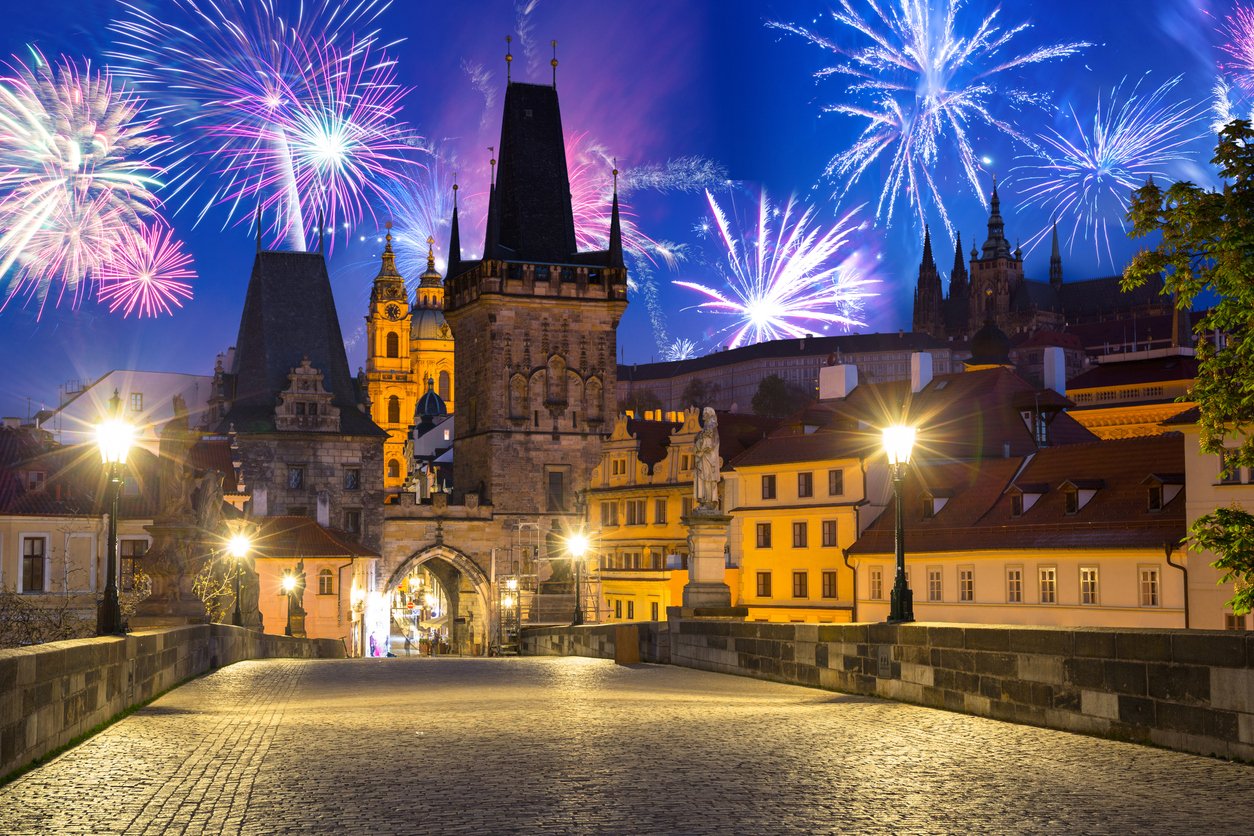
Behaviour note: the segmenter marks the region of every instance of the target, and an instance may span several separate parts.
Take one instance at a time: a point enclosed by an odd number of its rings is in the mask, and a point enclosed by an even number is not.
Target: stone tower
[[[473,492],[505,514],[544,515],[571,513],[600,455],[600,443],[613,412],[616,383],[616,328],[628,302],[616,193],[608,251],[578,253],[556,87],[510,82],[505,97],[498,168],[491,187],[483,259],[462,261],[455,214],[449,252],[449,278],[445,290],[445,314],[453,334],[458,375],[454,449],[454,501]]]
[[[1000,200],[994,178],[990,204],[990,214],[988,222],[988,236],[980,253],[973,252],[970,264],[969,321],[971,329],[986,319],[990,313],[996,323],[1003,325],[1008,323],[1012,296],[1023,282],[1023,264],[1019,253],[1011,251],[1005,235],[1005,224],[1000,212]]]
[[[451,330],[444,316],[444,288],[442,280],[434,265],[433,239],[428,238],[427,270],[422,274],[415,296],[409,337],[412,376],[420,396],[427,391],[427,380],[433,381],[435,391],[440,397],[449,413],[454,411],[454,342]],[[414,411],[415,420],[420,413]]]
[[[953,263],[950,274],[948,294],[944,306],[944,314],[947,336],[965,337],[970,331],[968,318],[969,314],[969,285],[968,274],[962,250],[961,234],[957,233]]]
[[[944,325],[942,315],[943,297],[940,277],[933,255],[929,229],[925,225],[924,251],[920,265],[914,300],[913,331],[925,333],[938,338],[944,339]]]
[[[379,273],[373,281],[366,324],[367,343],[365,375],[372,416],[375,423],[387,431],[388,437],[384,444],[383,472],[385,490],[398,490],[404,483],[407,473],[404,445],[416,401],[423,388],[422,380],[413,373],[410,354],[411,311],[404,280],[396,268],[389,223]]]

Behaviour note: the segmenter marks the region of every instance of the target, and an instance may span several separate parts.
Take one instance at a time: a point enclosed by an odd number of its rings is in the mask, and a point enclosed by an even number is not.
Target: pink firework
[[[121,310],[125,318],[135,313],[140,317],[155,317],[162,313],[173,314],[172,306],[183,308],[182,299],[192,299],[191,281],[197,277],[191,266],[191,255],[183,251],[181,242],[172,237],[172,229],[159,222],[150,225],[144,224],[126,234],[112,256],[99,270],[98,301],[108,305],[111,314]]]
[[[1228,39],[1219,46],[1232,59],[1220,62],[1220,68],[1234,78],[1238,86],[1247,92],[1254,92],[1254,9],[1239,5],[1233,14],[1226,16],[1223,33]]]
[[[614,170],[616,166],[603,147],[588,140],[588,133],[575,133],[566,142],[566,153],[577,245],[580,251],[604,250],[608,243],[614,189]],[[640,230],[635,221],[635,215],[620,197],[620,225],[624,252],[654,261],[654,256],[659,255],[670,262],[668,251]]]

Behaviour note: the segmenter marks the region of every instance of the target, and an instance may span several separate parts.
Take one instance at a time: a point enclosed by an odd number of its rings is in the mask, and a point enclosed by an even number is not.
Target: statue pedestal
[[[725,581],[726,553],[730,517],[712,509],[698,509],[683,518],[682,522],[689,530],[689,579],[682,592],[682,613],[684,617],[744,617],[745,607],[732,607],[731,591]]]

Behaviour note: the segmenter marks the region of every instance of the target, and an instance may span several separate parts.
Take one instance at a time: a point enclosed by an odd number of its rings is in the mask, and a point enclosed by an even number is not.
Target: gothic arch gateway
[[[435,652],[449,652],[470,655],[486,654],[490,640],[492,590],[490,580],[479,565],[465,553],[444,544],[435,544],[414,552],[389,576],[385,591],[392,613],[392,651],[398,653],[419,651],[413,640],[414,633],[422,633],[421,638],[434,643]],[[438,585],[438,592],[427,591],[423,584],[426,579]],[[430,653],[433,644],[429,643],[421,646]]]

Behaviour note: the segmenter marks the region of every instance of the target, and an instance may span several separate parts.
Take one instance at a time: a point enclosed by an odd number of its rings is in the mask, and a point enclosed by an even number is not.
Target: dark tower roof
[[[998,258],[1011,259],[1009,244],[1005,236],[1005,224],[1000,212],[1000,202],[995,178],[994,177],[990,203],[990,214],[988,222],[988,237],[983,246],[982,259],[994,259]]]
[[[260,251],[256,254],[242,314],[237,342],[230,409],[219,426],[223,431],[233,424],[239,432],[274,432],[274,413],[278,394],[288,388],[291,369],[300,366],[304,356],[324,374],[323,384],[341,411],[341,433],[357,435],[382,435],[386,433],[358,408],[358,395],[348,364],[325,260],[321,253]]]
[[[1063,281],[1062,262],[1060,254],[1056,222],[1054,223],[1052,234],[1052,244],[1049,271],[1049,276],[1050,284],[1056,287],[1060,286]]]
[[[457,198],[458,186],[455,182],[453,186],[454,198],[454,203],[451,222],[446,275],[450,277],[457,275],[461,269],[461,253]]]
[[[485,258],[500,258],[559,263],[569,262],[577,250],[562,126],[556,89],[551,86],[511,82],[506,90],[500,145],[499,166],[495,194],[499,232],[493,249],[485,249]]]
[[[611,220],[608,247],[609,266],[620,268],[624,266],[622,247],[621,229],[617,188],[618,170],[615,166],[613,170],[614,186]]]
[[[921,274],[925,269],[935,273],[937,269],[933,255],[930,234],[930,228],[925,224],[925,230],[924,249],[920,269]]]
[[[955,288],[960,288],[964,294],[968,281],[968,275],[962,251],[961,233],[957,232],[953,265],[950,276],[950,293],[953,294]]]

